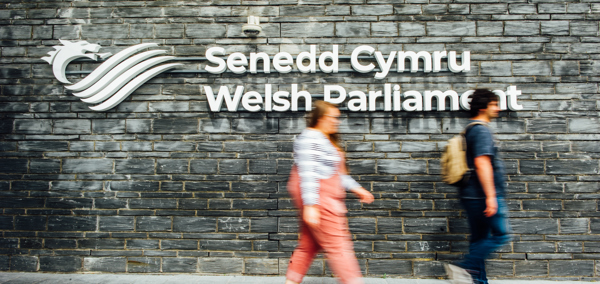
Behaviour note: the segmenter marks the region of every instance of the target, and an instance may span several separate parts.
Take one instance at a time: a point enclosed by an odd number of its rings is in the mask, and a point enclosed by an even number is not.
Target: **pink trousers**
[[[345,192],[341,185],[340,177],[336,174],[327,180],[321,180],[320,195],[320,226],[315,229],[311,228],[302,221],[302,202],[299,183],[299,177],[296,169],[294,166],[288,184],[288,190],[300,212],[300,233],[299,244],[294,251],[289,263],[286,278],[299,284],[308,270],[316,254],[322,250],[325,252],[329,266],[335,275],[339,278],[341,282],[350,284],[363,283],[359,265],[355,256],[346,218],[346,208],[344,202]],[[343,160],[340,164],[343,171],[345,171]]]

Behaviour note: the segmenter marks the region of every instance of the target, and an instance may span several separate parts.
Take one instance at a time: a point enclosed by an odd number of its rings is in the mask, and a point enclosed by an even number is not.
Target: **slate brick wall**
[[[488,263],[491,276],[505,278],[600,279],[599,140],[600,3],[596,1],[388,0],[252,1],[228,0],[200,1],[6,1],[0,3],[0,210],[0,271],[169,273],[284,274],[298,236],[296,214],[284,187],[292,162],[291,146],[295,135],[304,128],[303,113],[210,113],[202,86],[239,85],[262,92],[265,82],[287,91],[293,82],[314,94],[322,94],[323,84],[339,84],[350,90],[380,90],[384,83],[399,84],[403,90],[453,89],[460,92],[477,87],[501,89],[514,84],[524,93],[519,98],[525,110],[503,114],[494,125],[508,172],[508,201],[514,235],[512,243],[494,254]],[[427,278],[443,276],[441,262],[460,258],[468,247],[467,225],[456,198],[456,190],[440,182],[439,156],[445,141],[460,130],[468,115],[460,112],[343,112],[341,129],[351,174],[377,197],[375,203],[364,206],[350,196],[348,213],[355,249],[364,273],[371,276],[386,275]],[[208,47],[220,45],[230,52],[300,53],[315,43],[321,53],[337,43],[343,56],[365,43],[381,51],[471,50],[471,71],[466,73],[390,73],[385,80],[373,80],[373,74],[339,73],[247,75],[192,73],[171,73],[152,79],[112,111],[92,112],[53,77],[50,66],[41,59],[60,39],[83,40],[103,45],[102,52],[115,52],[140,42],[155,42],[177,57],[202,56]],[[263,31],[257,39],[249,39],[240,32],[247,15],[261,16]],[[311,267],[310,275],[331,275],[321,255]],[[69,71],[93,70],[97,64],[79,60],[68,66]],[[184,69],[202,69],[204,62],[188,61]]]

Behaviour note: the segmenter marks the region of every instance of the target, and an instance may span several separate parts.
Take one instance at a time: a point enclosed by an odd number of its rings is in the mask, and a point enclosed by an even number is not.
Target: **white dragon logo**
[[[96,105],[89,108],[96,111],[103,111],[111,109],[125,99],[140,86],[155,76],[169,69],[182,65],[181,63],[160,64],[173,59],[173,56],[156,56],[167,52],[163,50],[151,50],[135,54],[141,50],[158,46],[154,43],[145,43],[132,46],[111,56],[111,53],[97,53],[102,46],[84,41],[73,42],[60,39],[62,46],[53,46],[57,50],[48,52],[49,56],[41,58],[51,64],[54,75],[60,82],[71,85],[65,87],[74,92],[73,94],[85,102]],[[74,84],[66,78],[66,67],[69,63],[78,58],[88,58],[95,60],[108,58],[85,78]]]

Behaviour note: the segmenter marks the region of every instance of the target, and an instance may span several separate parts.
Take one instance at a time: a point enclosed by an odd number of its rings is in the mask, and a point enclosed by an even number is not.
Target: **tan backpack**
[[[470,170],[467,164],[466,157],[466,141],[465,134],[471,127],[478,124],[486,125],[484,122],[471,122],[460,134],[449,139],[441,158],[441,170],[442,178],[445,183],[459,187],[465,186],[470,177]]]

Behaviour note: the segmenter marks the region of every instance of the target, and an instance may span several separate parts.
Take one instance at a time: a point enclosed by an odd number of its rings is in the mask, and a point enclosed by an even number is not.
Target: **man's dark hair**
[[[487,109],[489,102],[500,101],[497,95],[491,91],[487,89],[476,89],[471,96],[472,99],[470,105],[470,118],[474,117],[478,115],[481,109]]]

